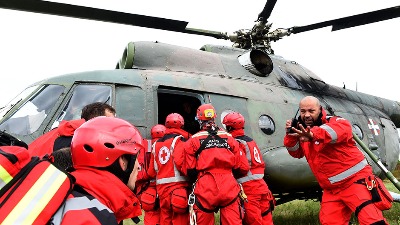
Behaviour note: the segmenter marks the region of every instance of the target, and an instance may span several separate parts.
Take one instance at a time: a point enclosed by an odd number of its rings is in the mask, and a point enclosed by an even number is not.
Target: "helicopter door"
[[[165,124],[165,118],[171,113],[179,113],[184,119],[184,130],[192,134],[196,133],[200,130],[198,122],[195,120],[197,108],[204,102],[202,95],[190,92],[181,91],[177,90],[163,89],[159,89],[157,93],[158,101],[158,124]]]
[[[399,157],[399,138],[397,130],[395,126],[392,121],[384,118],[380,118],[382,127],[383,129],[383,133],[381,134],[381,138],[384,138],[383,143],[385,147],[384,150],[380,151],[380,157],[384,165],[390,168],[394,168],[397,164],[395,160],[391,160]],[[394,164],[390,165],[386,165],[391,162]]]

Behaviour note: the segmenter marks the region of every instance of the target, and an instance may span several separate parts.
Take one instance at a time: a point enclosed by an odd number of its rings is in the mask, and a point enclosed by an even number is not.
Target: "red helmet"
[[[165,126],[168,128],[182,128],[182,127],[184,124],[184,119],[180,114],[176,113],[170,113],[166,118]]]
[[[230,112],[224,117],[223,122],[222,122],[225,126],[234,128],[235,129],[243,129],[245,124],[245,120],[243,116],[240,113],[236,112]]]
[[[73,166],[76,167],[82,166],[101,167],[106,167],[112,164],[121,156],[126,154],[135,155],[139,152],[137,151],[144,149],[142,145],[142,138],[137,128],[128,122],[122,119],[102,116],[99,116],[86,122],[75,131],[71,143],[71,151]]]
[[[166,127],[165,126],[161,124],[156,124],[158,125],[154,125],[151,129],[151,137],[152,139],[159,138],[163,137],[165,133],[166,129]]]
[[[198,107],[196,116],[198,120],[204,121],[209,120],[216,118],[217,115],[214,107],[210,104],[203,104]]]

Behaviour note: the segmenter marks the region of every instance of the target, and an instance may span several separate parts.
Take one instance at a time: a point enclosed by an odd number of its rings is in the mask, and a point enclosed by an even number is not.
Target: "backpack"
[[[0,224],[47,224],[72,191],[76,179],[71,175],[63,170],[58,168],[54,165],[51,157],[45,155],[43,158],[35,157],[31,157],[28,151],[24,148],[16,146],[0,146]]]

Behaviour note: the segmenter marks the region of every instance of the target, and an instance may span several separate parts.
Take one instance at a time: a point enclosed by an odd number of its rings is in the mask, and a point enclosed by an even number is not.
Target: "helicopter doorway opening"
[[[198,122],[195,120],[197,108],[204,102],[202,96],[198,94],[181,91],[173,90],[159,89],[157,94],[158,100],[158,124],[165,124],[165,118],[171,113],[179,113],[184,119],[184,130],[192,134],[196,133],[200,130]]]

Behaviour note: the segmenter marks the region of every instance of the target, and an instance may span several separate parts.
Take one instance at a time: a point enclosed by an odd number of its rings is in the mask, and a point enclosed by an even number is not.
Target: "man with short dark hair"
[[[55,139],[53,147],[53,151],[56,151],[62,148],[69,147],[75,130],[84,122],[96,117],[100,116],[115,117],[117,111],[113,107],[106,103],[100,102],[95,102],[85,106],[82,110],[81,115],[81,120],[63,121],[60,124],[58,128],[58,134],[59,136]]]
[[[84,107],[83,108],[81,114],[81,118],[87,121],[95,117],[100,116],[115,117],[116,115],[116,111],[113,107],[106,103],[100,102],[95,102],[90,104],[89,104]]]

